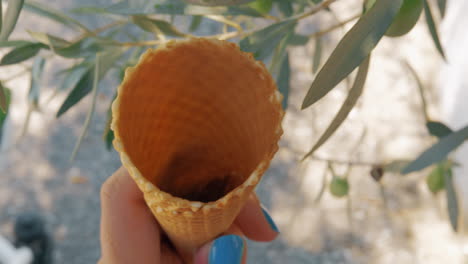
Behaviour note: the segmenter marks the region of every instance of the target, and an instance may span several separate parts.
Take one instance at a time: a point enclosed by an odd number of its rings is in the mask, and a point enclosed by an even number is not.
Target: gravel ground
[[[432,197],[425,188],[423,177],[416,175],[404,178],[394,175],[386,176],[380,188],[368,175],[369,167],[360,165],[355,161],[380,162],[398,158],[410,158],[426,146],[428,142],[423,126],[416,89],[410,76],[404,74],[399,60],[404,58],[411,61],[426,83],[431,83],[436,77],[437,65],[441,62],[434,50],[424,27],[420,24],[409,36],[396,40],[385,39],[374,53],[367,89],[357,108],[338,132],[318,153],[316,159],[300,164],[297,160],[318,137],[334,114],[346,95],[346,88],[343,84],[311,109],[301,112],[298,108],[307,87],[313,78],[310,68],[313,40],[304,48],[291,49],[293,73],[290,106],[284,122],[285,131],[278,154],[256,191],[264,204],[269,208],[281,231],[281,236],[273,243],[249,243],[249,263],[331,263],[461,263],[464,252],[457,237],[452,234],[446,220],[442,197]],[[13,219],[20,211],[41,210],[56,241],[55,263],[85,264],[95,263],[100,254],[98,235],[100,211],[99,190],[102,182],[121,165],[115,150],[108,152],[104,147],[101,137],[112,90],[118,83],[111,80],[102,84],[95,116],[75,161],[69,159],[90,103],[89,97],[57,121],[53,116],[66,94],[61,94],[32,116],[29,132],[19,143],[13,145],[25,119],[25,96],[28,84],[28,76],[11,81],[8,85],[14,89],[14,102],[7,130],[6,143],[0,157],[0,233],[11,236]],[[319,204],[315,202],[328,156],[354,165],[349,175],[352,188],[350,199],[335,199],[326,192]],[[73,34],[32,14],[23,14],[13,38],[27,37],[24,29],[53,32],[69,37]],[[321,19],[311,18],[299,25],[302,32],[312,32],[322,25],[334,21],[332,16]],[[359,6],[348,3],[353,1],[342,1],[333,8],[342,20],[359,10]],[[62,10],[74,6],[73,1],[41,1]],[[336,42],[337,33],[325,38],[325,54],[329,54]],[[430,112],[437,118],[437,97],[429,89]],[[44,86],[44,98],[51,94],[56,81],[49,75]],[[22,71],[20,67],[1,68],[0,79]],[[89,18],[82,21],[94,27],[104,24],[104,19]],[[64,62],[59,60],[46,65],[46,72],[61,68]],[[341,175],[347,170],[347,166],[340,163],[334,167]],[[93,0],[80,1],[81,5],[92,4]],[[210,32],[210,25],[206,25],[205,30]],[[382,203],[382,192],[387,202]],[[395,48],[400,51],[395,57]]]

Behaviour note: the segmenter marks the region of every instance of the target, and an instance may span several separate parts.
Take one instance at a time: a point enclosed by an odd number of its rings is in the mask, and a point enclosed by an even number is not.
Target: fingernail
[[[209,254],[209,264],[240,264],[242,260],[242,257],[244,249],[244,242],[242,238],[236,235],[227,235],[218,238],[214,241]]]
[[[269,224],[272,229],[277,233],[279,233],[279,229],[278,228],[271,217],[267,210],[262,206],[261,208],[265,218]]]

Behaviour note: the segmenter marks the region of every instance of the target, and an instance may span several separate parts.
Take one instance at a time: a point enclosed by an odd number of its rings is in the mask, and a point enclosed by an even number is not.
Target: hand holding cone
[[[255,61],[251,55],[240,51],[236,44],[223,41],[198,38],[179,41],[171,41],[155,50],[147,50],[135,67],[127,69],[125,78],[118,91],[118,96],[114,102],[112,128],[115,134],[114,146],[120,154],[122,162],[143,193],[147,204],[182,256],[189,264],[195,249],[223,233],[231,224],[268,166],[277,149],[277,143],[282,133],[281,124],[283,113],[280,102],[281,97],[270,75],[262,63]]]

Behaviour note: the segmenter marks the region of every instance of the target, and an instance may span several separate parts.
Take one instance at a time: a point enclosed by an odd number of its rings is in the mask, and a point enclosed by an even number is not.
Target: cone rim
[[[242,195],[243,191],[250,186],[255,186],[269,166],[271,160],[278,149],[278,142],[283,132],[281,124],[284,114],[281,104],[283,96],[278,90],[275,82],[263,63],[254,59],[251,53],[241,51],[238,45],[236,51],[248,59],[262,72],[270,79],[272,87],[270,97],[271,103],[275,105],[279,116],[278,125],[275,132],[275,145],[265,159],[257,165],[253,171],[244,182],[220,198],[214,201],[208,202],[191,201],[183,198],[174,196],[161,190],[151,182],[145,178],[127,154],[118,129],[120,116],[119,109],[121,102],[121,95],[125,85],[130,80],[135,68],[142,64],[152,56],[159,52],[167,51],[176,47],[181,44],[202,42],[207,41],[215,42],[221,45],[232,45],[232,43],[227,41],[214,39],[202,38],[190,38],[181,40],[171,40],[162,44],[155,49],[149,49],[143,53],[135,66],[129,67],[125,70],[125,76],[117,90],[117,96],[112,104],[112,116],[111,128],[114,132],[114,137],[113,144],[119,155],[123,165],[137,184],[140,189],[145,195],[149,193],[157,193],[157,199],[151,202],[158,203],[158,201],[164,201],[168,206],[162,207],[158,207],[158,210],[167,211],[188,211],[209,210],[223,207],[231,200]]]

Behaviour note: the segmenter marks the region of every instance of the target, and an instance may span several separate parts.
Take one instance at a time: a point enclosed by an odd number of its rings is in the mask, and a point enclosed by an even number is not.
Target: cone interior
[[[241,53],[235,45],[226,42],[206,40],[194,40],[173,44],[167,49],[153,51],[144,58],[131,74],[127,74],[126,79],[120,91],[119,121],[117,129],[127,155],[146,179],[150,181],[161,190],[174,196],[193,201],[209,202],[217,200],[244,182],[264,159],[269,159],[276,150],[278,136],[276,132],[280,122],[279,105],[269,98],[276,89],[269,75],[252,59]]]

